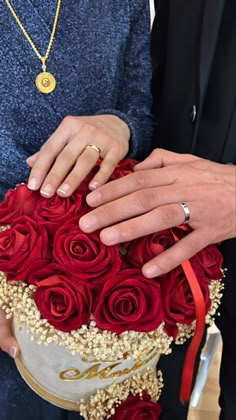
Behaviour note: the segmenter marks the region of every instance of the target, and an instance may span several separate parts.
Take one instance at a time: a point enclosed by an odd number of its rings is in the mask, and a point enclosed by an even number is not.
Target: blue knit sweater
[[[58,85],[55,91],[49,95],[39,94],[34,85],[35,76],[41,71],[40,62],[17,27],[3,0],[0,3],[0,144],[1,151],[0,176],[0,197],[10,187],[25,180],[29,172],[25,161],[26,157],[37,151],[66,115],[90,115],[102,113],[112,113],[121,117],[129,124],[132,135],[130,152],[137,157],[145,156],[150,146],[152,123],[150,112],[151,102],[149,89],[151,72],[149,58],[149,13],[147,0],[63,0],[56,36],[48,62],[48,70],[55,75]],[[81,420],[79,413],[67,412],[49,404],[37,396],[23,381],[17,371],[13,360],[0,350],[0,420],[14,419],[21,420]],[[12,0],[12,4],[40,52],[44,54],[47,46],[54,14],[56,1],[40,0]]]
[[[29,172],[25,159],[40,148],[66,115],[88,115],[110,113],[120,116],[128,123],[132,134],[129,153],[137,158],[143,157],[149,150],[152,127],[150,89],[149,28],[149,2],[145,0],[71,0],[62,2],[56,35],[47,64],[47,70],[54,74],[57,80],[57,89],[49,95],[43,95],[36,90],[34,83],[35,77],[41,70],[41,63],[20,31],[4,1],[0,2],[0,138],[1,157],[0,196],[10,187],[26,179]],[[56,1],[40,0],[12,0],[12,4],[25,27],[41,54],[45,53],[47,47],[55,11]]]

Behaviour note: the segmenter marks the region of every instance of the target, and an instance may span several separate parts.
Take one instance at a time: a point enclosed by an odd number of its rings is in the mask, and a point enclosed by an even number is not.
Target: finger
[[[128,195],[115,200],[112,200],[106,204],[97,208],[80,218],[80,228],[85,232],[89,232],[109,226],[121,221],[147,213],[156,208],[173,204],[175,209],[177,209],[177,217],[173,218],[173,222],[175,225],[183,222],[184,218],[183,210],[179,204],[174,204],[183,201],[189,205],[190,205],[191,221],[193,220],[194,215],[191,208],[192,207],[191,203],[194,199],[194,192],[191,185],[190,186],[186,186],[179,190],[173,185],[170,185],[165,187],[147,188]],[[158,211],[163,213],[161,215],[163,220],[168,217],[169,212],[172,216],[173,208],[168,211],[169,207],[164,207],[163,209]],[[179,222],[179,214],[182,216]]]
[[[183,222],[183,212],[181,208],[177,202],[173,204],[159,207],[145,214],[131,219],[101,231],[100,235],[102,242],[106,245],[113,245],[131,240],[160,231],[171,228],[175,226],[181,225]]]
[[[56,158],[63,149],[66,143],[69,141],[71,134],[69,125],[62,122],[56,130],[48,140],[43,145],[38,153],[38,156],[33,166],[29,177],[28,184],[28,188],[32,190],[38,190],[41,186],[44,180],[52,165]]]
[[[120,159],[120,156],[116,159],[113,157],[118,155],[113,148],[105,155],[99,170],[95,176],[91,181],[89,185],[89,189],[93,190],[99,187],[108,181],[109,177],[110,177],[114,170],[116,165]]]
[[[81,229],[85,232],[90,232],[113,224],[121,221],[147,212],[151,210],[156,205],[151,206],[151,202],[146,199],[149,193],[149,189],[146,189],[125,196],[113,201],[111,201],[104,206],[99,207],[80,218],[79,224]],[[119,184],[115,181],[108,184],[118,185],[119,188]],[[113,188],[111,191],[115,189]]]
[[[39,155],[39,152],[36,152],[36,153],[26,159],[26,163],[31,167],[34,165]]]
[[[199,252],[201,250],[206,247],[209,243],[207,230],[199,229],[190,233],[174,245],[144,265],[142,269],[144,276],[151,278],[164,274],[170,271]]]
[[[149,169],[162,168],[170,165],[188,163],[196,160],[200,160],[201,159],[193,155],[187,154],[182,154],[176,153],[163,149],[156,148],[143,162],[141,162],[134,167],[134,171],[146,170]]]
[[[87,202],[89,206],[94,207],[104,204],[128,195],[135,192],[141,191],[142,189],[146,189],[163,185],[167,185],[172,184],[174,180],[176,175],[172,171],[167,168],[162,168],[164,169],[147,170],[136,173],[129,174],[123,178],[110,182],[100,187],[99,190],[92,191],[87,197]]]
[[[12,358],[18,357],[20,353],[20,349],[18,344],[16,340],[12,334],[11,326],[11,322],[10,320],[6,320],[4,311],[0,311],[0,348],[4,351],[8,353]]]
[[[60,194],[66,196],[73,192],[73,181],[75,185],[74,177],[76,170],[75,168],[74,173],[71,178],[72,184],[70,186],[70,180],[68,176],[71,172],[78,161],[78,159],[83,152],[83,146],[77,141],[72,141],[65,146],[63,150],[59,154],[44,180],[40,190],[40,194],[48,198],[53,196],[57,190],[61,188]],[[86,162],[87,162],[86,156],[84,154]],[[63,185],[63,188],[59,187]]]
[[[94,149],[85,149],[81,155],[77,160],[73,168],[70,172],[68,176],[64,179],[62,184],[57,188],[57,194],[60,196],[66,197],[72,194],[95,165],[99,157],[98,153]],[[45,182],[48,182],[49,176]],[[53,181],[53,175],[49,175],[52,176],[52,183]]]

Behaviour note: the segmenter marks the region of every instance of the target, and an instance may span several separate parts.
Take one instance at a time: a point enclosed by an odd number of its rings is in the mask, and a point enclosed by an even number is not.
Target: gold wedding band
[[[100,156],[102,151],[101,150],[99,147],[93,144],[89,144],[85,147],[85,151],[87,149],[92,149],[96,151],[99,155]]]
[[[181,207],[183,210],[185,218],[183,222],[183,224],[185,224],[189,222],[190,218],[190,212],[189,208],[186,203],[182,202],[183,203],[179,203]]]

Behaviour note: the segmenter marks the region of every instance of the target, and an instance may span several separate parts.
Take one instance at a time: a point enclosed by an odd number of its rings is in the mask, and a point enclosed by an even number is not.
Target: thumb
[[[6,319],[4,311],[0,311],[0,347],[3,351],[7,353],[13,358],[18,357],[20,353],[20,349],[16,339],[15,338],[12,334],[11,323],[11,321]]]
[[[136,165],[134,168],[135,171],[150,169],[155,169],[165,167],[170,165],[187,163],[201,159],[191,154],[183,154],[175,153],[164,149],[156,148],[158,149],[154,149],[152,153],[142,162]]]

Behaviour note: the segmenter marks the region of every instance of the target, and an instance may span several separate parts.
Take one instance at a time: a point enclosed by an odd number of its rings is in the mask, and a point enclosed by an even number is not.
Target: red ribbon
[[[195,274],[189,261],[187,260],[181,264],[184,271],[190,287],[195,305],[196,319],[196,325],[194,333],[189,346],[186,353],[184,363],[182,374],[180,390],[180,401],[184,404],[190,400],[191,393],[192,387],[192,383],[195,361],[197,354],[199,348],[202,340],[205,329],[205,303],[202,292]]]
[[[195,306],[196,320],[196,324],[194,334],[192,338],[189,346],[186,353],[184,363],[182,374],[180,390],[180,400],[183,404],[187,403],[190,399],[192,388],[192,384],[195,362],[198,351],[204,334],[205,328],[205,315],[206,311],[204,298],[196,276],[188,259],[181,264],[187,280],[192,293]],[[174,233],[173,233],[175,240],[178,241],[178,239]]]

